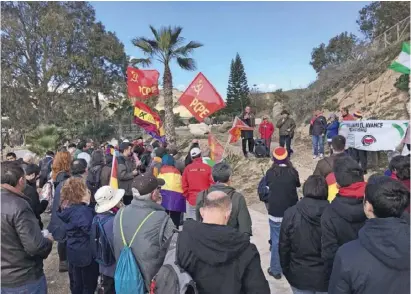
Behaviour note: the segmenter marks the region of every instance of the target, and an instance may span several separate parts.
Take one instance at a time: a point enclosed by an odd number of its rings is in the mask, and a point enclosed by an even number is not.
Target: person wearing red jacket
[[[212,177],[212,170],[210,166],[202,162],[202,158],[201,151],[197,146],[190,151],[190,155],[192,159],[192,163],[190,164],[184,169],[182,182],[183,195],[186,199],[187,203],[186,208],[186,219],[191,219],[196,220],[196,199],[199,192],[206,190],[214,183]]]
[[[274,130],[274,125],[268,120],[268,116],[264,115],[266,116],[263,116],[263,120],[260,125],[259,128],[260,138],[264,140],[267,148],[267,154],[270,154],[271,138],[273,134]]]

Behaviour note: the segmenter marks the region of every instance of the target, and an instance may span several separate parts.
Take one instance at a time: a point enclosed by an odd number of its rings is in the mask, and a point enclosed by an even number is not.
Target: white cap
[[[96,203],[97,201],[95,208],[96,213],[102,213],[108,211],[117,205],[121,200],[124,195],[125,191],[126,190],[120,189],[114,189],[110,186],[104,186],[100,188],[99,188],[95,194],[94,196]]]
[[[191,148],[190,155],[191,157],[195,157],[199,155],[200,153],[201,155],[201,151],[200,148],[196,147],[192,149]]]

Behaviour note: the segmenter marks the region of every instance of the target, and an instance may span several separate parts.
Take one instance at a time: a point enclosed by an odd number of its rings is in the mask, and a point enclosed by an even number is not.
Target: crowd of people
[[[55,151],[48,151],[37,166],[30,154],[20,159],[13,153],[8,153],[1,169],[2,212],[1,273],[1,293],[47,293],[47,283],[43,268],[43,260],[47,259],[56,241],[59,260],[57,271],[68,274],[71,294],[100,293],[142,293],[173,294],[163,287],[185,274],[188,279],[181,287],[196,288],[199,293],[270,293],[270,288],[261,265],[260,254],[250,238],[253,234],[251,217],[244,196],[231,185],[233,171],[225,160],[211,166],[204,161],[204,154],[198,141],[194,139],[186,156],[174,147],[158,141],[144,142],[141,137],[133,141],[109,142],[96,147],[92,140],[66,145]],[[281,144],[269,152],[272,164],[263,177],[264,189],[262,193],[266,205],[270,230],[270,265],[267,271],[269,277],[278,280],[286,278],[294,294],[337,293],[410,293],[410,239],[409,216],[410,194],[410,156],[394,155],[384,176],[377,174],[364,181],[365,169],[345,151],[345,138],[337,134],[330,136],[331,155],[318,161],[315,171],[302,185],[302,197],[297,190],[301,185],[299,174],[291,161],[291,145],[295,124],[285,110],[278,124]],[[319,157],[324,154],[321,148],[324,120],[319,118],[313,121],[312,132]],[[169,262],[173,240],[177,233],[175,263],[179,268],[176,272],[164,275],[163,267]],[[266,117],[259,129],[269,146],[274,127]],[[118,161],[117,176],[118,188],[111,186],[113,159]],[[253,148],[254,137],[243,133],[243,147]],[[242,118],[251,126],[255,117],[247,108]],[[52,214],[46,230],[41,217],[44,212]],[[339,118],[333,117],[328,126],[333,129]]]

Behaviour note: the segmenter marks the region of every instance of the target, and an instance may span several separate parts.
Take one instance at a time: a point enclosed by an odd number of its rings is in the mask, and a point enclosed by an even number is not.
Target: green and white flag
[[[402,46],[402,50],[400,54],[395,61],[391,64],[389,68],[397,72],[399,72],[405,74],[410,74],[410,43],[403,42]]]

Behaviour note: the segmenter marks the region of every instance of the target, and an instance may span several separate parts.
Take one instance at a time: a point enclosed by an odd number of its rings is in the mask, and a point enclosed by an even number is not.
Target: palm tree
[[[169,144],[175,145],[176,141],[173,107],[173,98],[172,91],[173,87],[172,78],[172,74],[170,68],[170,62],[175,59],[177,63],[182,69],[192,71],[196,69],[195,59],[189,57],[193,50],[204,45],[195,41],[191,41],[185,44],[185,39],[181,37],[182,27],[162,27],[157,31],[153,26],[149,26],[155,39],[150,39],[143,37],[136,38],[132,40],[133,45],[141,49],[147,58],[131,59],[131,63],[135,65],[141,65],[146,67],[152,65],[153,58],[164,65],[163,82],[164,99],[165,121],[165,132]]]

